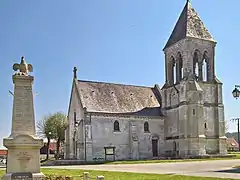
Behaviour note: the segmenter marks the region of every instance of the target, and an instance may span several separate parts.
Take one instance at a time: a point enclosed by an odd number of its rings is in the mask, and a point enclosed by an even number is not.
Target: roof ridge
[[[77,81],[83,82],[94,83],[103,84],[116,85],[127,86],[136,87],[145,88],[149,88],[153,89],[155,87],[153,86],[154,87],[148,86],[139,85],[127,84],[116,83],[110,82],[99,81],[85,80],[79,80]]]

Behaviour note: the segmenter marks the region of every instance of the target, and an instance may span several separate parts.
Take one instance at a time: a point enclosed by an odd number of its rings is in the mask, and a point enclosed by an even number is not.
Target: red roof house
[[[7,155],[7,151],[8,153],[7,149],[0,149],[0,157],[6,157]]]
[[[239,145],[237,141],[233,138],[228,138],[227,141],[227,146],[229,151],[238,151],[239,147]]]

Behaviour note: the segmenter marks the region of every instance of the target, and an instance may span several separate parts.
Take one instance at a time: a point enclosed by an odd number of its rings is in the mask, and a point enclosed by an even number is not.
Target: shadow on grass
[[[233,169],[229,169],[216,171],[214,172],[227,173],[240,173],[240,168],[231,168]]]

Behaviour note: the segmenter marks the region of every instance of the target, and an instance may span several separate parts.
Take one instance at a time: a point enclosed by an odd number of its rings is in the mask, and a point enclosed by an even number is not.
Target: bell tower
[[[174,29],[163,50],[165,54],[165,60],[166,68],[165,66],[166,76],[166,84],[171,85],[175,83],[179,83],[183,78],[186,74],[196,74],[196,80],[212,81],[215,77],[214,64],[215,49],[216,43],[212,36],[204,25],[200,18],[196,12],[192,7],[190,1],[188,0],[185,5],[183,10],[174,28]]]
[[[222,98],[222,83],[216,78],[215,69],[215,50],[216,42],[211,35],[192,6],[189,0],[187,0],[182,12],[163,50],[165,55],[165,83],[162,89],[163,103],[163,111],[168,118],[165,122],[166,152],[168,155],[189,156],[202,156],[208,154],[226,154],[226,143],[224,119],[224,108]]]

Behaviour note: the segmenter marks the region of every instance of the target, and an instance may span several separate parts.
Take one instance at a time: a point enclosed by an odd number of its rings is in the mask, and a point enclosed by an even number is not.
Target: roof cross
[[[77,79],[77,68],[75,67],[73,68],[74,78]]]

